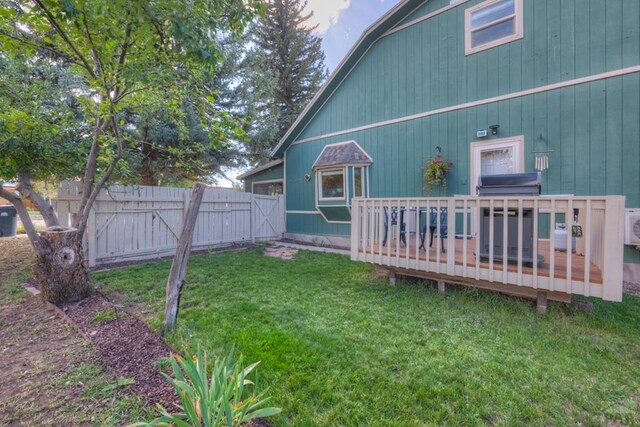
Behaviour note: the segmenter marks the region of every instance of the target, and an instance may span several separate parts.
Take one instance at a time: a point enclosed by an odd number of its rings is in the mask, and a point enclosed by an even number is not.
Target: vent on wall
[[[625,245],[633,245],[640,246],[640,209],[627,209],[625,213]]]

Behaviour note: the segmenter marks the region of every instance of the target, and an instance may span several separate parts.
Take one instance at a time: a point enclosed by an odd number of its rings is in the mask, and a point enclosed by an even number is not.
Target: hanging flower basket
[[[423,181],[425,190],[430,192],[437,189],[446,187],[446,180],[453,163],[444,159],[442,153],[438,152],[437,157],[428,159],[424,171]]]

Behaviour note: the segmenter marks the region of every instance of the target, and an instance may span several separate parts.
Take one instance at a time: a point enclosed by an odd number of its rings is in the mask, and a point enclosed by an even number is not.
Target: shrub
[[[190,426],[231,427],[239,426],[255,418],[262,418],[281,413],[281,408],[265,407],[270,398],[264,398],[264,392],[256,393],[254,383],[246,378],[255,369],[259,362],[252,364],[245,368],[242,367],[242,355],[234,363],[232,350],[227,357],[215,361],[210,379],[207,376],[207,365],[206,356],[199,350],[191,359],[173,355],[170,360],[174,378],[163,373],[181,399],[180,412],[170,414],[163,406],[157,405],[161,416],[147,423],[135,423],[130,426],[173,426],[186,427]],[[247,387],[253,387],[252,393],[248,391]]]

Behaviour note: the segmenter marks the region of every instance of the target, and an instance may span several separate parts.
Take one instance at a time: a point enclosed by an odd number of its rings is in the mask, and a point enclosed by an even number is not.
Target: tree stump
[[[77,301],[91,295],[93,290],[84,261],[84,255],[82,245],[82,238],[77,229],[57,226],[48,228],[40,233],[44,246],[36,255],[37,261],[34,267],[35,277],[40,286],[41,294],[44,300],[57,305]]]

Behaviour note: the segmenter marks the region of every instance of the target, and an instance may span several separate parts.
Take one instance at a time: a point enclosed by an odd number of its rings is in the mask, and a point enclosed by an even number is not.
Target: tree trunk
[[[47,250],[38,251],[36,255],[37,261],[34,267],[35,276],[40,288],[43,299],[57,305],[80,300],[90,295],[94,290],[89,279],[88,272],[85,265],[82,244],[82,237],[76,228],[56,227],[51,227],[39,233]]]

